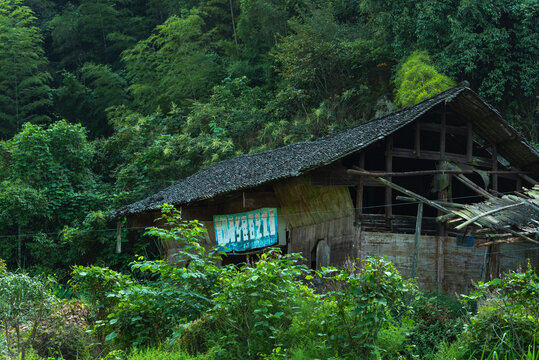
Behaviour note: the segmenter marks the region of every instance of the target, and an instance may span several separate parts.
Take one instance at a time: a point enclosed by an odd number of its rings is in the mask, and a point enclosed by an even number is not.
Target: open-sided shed
[[[535,185],[539,174],[539,152],[531,146],[491,107],[468,87],[455,87],[422,102],[373,120],[353,128],[312,141],[299,143],[260,153],[242,155],[216,164],[196,173],[145,199],[117,210],[112,216],[127,217],[130,224],[138,226],[150,226],[159,213],[158,207],[166,203],[181,207],[183,218],[202,220],[208,228],[207,247],[223,241],[226,215],[241,214],[237,219],[238,240],[254,232],[257,216],[273,216],[256,213],[257,209],[275,209],[277,234],[278,242],[286,252],[301,252],[313,269],[325,265],[338,265],[350,258],[355,259],[370,255],[387,256],[406,277],[413,274],[424,287],[452,292],[461,291],[470,286],[472,280],[478,280],[530,258],[533,264],[539,264],[538,248],[532,243],[493,244],[482,248],[476,245],[492,240],[482,235],[459,230],[436,218],[445,214],[440,209],[444,203],[468,204]],[[410,202],[399,189],[403,189],[428,201]],[[165,244],[169,252],[174,252],[174,244]],[[496,264],[492,267],[491,256],[496,254]],[[231,255],[224,261],[234,261],[236,255]],[[235,227],[231,219],[230,232]]]

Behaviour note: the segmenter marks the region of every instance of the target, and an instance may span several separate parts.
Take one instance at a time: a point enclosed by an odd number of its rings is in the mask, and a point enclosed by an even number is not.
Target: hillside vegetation
[[[328,268],[313,272],[304,265],[299,254],[282,255],[279,249],[268,249],[254,261],[239,265],[217,266],[219,254],[206,252],[201,245],[205,229],[196,221],[180,220],[179,212],[170,206],[164,206],[162,218],[168,229],[153,227],[146,231],[156,238],[176,241],[182,246],[176,257],[178,265],[174,266],[162,260],[148,260],[139,255],[130,265],[130,271],[122,273],[100,266],[74,266],[71,276],[69,300],[50,278],[10,272],[0,262],[0,321],[5,331],[0,332],[0,355],[9,359],[58,360],[213,360],[260,359],[407,360],[539,360],[539,338],[538,308],[539,278],[530,266],[512,271],[486,283],[479,283],[475,292],[457,299],[420,292],[414,279],[405,280],[390,262],[382,258],[369,257],[362,262],[348,262],[342,269]]]
[[[6,259],[8,266],[66,276],[70,265],[100,261],[119,268],[128,257],[111,256],[115,229],[105,216],[109,210],[144,197],[204,167],[239,154],[260,151],[311,139],[352,126],[406,105],[410,105],[465,80],[533,143],[538,141],[536,114],[538,104],[539,2],[532,0],[443,0],[340,0],[334,1],[312,0],[5,0],[0,2],[0,229],[4,240],[0,246],[0,258]],[[158,257],[157,249],[144,242],[127,245],[128,252]]]

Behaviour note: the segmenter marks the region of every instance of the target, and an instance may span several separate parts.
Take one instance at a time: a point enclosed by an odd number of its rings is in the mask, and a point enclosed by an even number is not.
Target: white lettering
[[[248,241],[249,237],[248,236],[248,228],[247,215],[246,217],[245,215],[241,217],[242,236],[242,238],[243,241]]]
[[[234,219],[235,218],[232,217],[228,218],[228,232],[229,242],[235,242],[234,222]]]
[[[270,235],[272,235],[272,236],[276,234],[276,223],[275,212],[274,210],[270,210],[269,213],[269,223]]]
[[[255,225],[253,215],[251,212],[248,216],[249,234],[249,240],[255,240]]]
[[[260,240],[262,238],[262,234],[261,223],[260,213],[257,212],[255,215],[255,224],[256,234],[255,236],[256,240]]]
[[[268,223],[267,221],[268,215],[266,211],[265,210],[262,214],[262,218],[263,232],[263,236],[264,238],[269,236],[268,227]]]
[[[239,216],[235,216],[234,219],[235,234],[236,238],[236,242],[241,242],[241,217]]]

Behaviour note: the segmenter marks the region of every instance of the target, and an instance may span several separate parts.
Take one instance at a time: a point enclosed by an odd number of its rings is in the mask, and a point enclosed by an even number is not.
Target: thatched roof
[[[495,242],[503,242],[526,241],[539,243],[538,237],[539,227],[539,186],[535,186],[534,188],[521,193],[504,195],[500,197],[492,197],[483,202],[461,206],[459,208],[450,210],[454,216],[453,225],[458,221],[463,222],[456,226],[457,231],[470,226],[480,227],[493,234],[490,236],[496,238]]]
[[[539,154],[536,149],[528,145],[509,124],[505,122],[495,110],[479,98],[473,91],[466,87],[455,87],[417,104],[386,115],[350,129],[309,142],[302,142],[260,153],[242,155],[216,164],[192,175],[147,198],[114,211],[111,215],[114,217],[150,211],[165,203],[180,205],[211,198],[236,191],[251,188],[280,179],[295,177],[316,168],[329,164],[380,140],[411,123],[436,106],[445,102],[448,109],[470,119],[474,124],[474,130],[487,139],[499,144],[498,152],[513,164],[539,175]]]

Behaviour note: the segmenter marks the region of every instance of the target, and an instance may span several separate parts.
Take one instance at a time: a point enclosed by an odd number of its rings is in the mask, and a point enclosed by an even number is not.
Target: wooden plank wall
[[[309,264],[312,262],[311,253],[319,240],[326,240],[330,248],[330,263],[333,265],[340,265],[348,258],[354,257],[358,249],[354,249],[354,236],[355,232],[354,223],[354,215],[344,217],[315,224],[295,227],[290,230],[290,237],[289,252],[294,253],[299,252],[306,258]]]
[[[421,236],[418,260],[417,279],[421,288],[436,291],[438,287],[437,280],[440,271],[443,291],[448,294],[461,293],[465,292],[472,287],[472,281],[480,280],[484,250],[484,248],[466,247],[456,246],[456,239],[451,237]],[[411,277],[413,255],[414,235],[410,234],[379,233],[373,232],[363,232],[361,244],[361,255],[363,259],[369,256],[384,256],[395,265],[404,277]]]
[[[330,220],[349,216],[354,214],[354,207],[347,187],[331,186],[311,186],[309,176],[301,176],[293,178],[274,184],[274,191],[281,205],[280,210],[280,214],[286,218],[287,225],[289,229],[303,226],[323,223]]]

